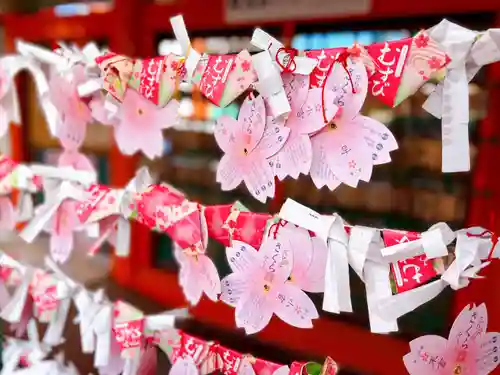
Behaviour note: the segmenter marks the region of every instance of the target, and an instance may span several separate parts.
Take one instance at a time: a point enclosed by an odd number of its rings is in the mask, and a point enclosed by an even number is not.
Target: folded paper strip
[[[320,375],[307,370],[308,363],[295,362],[289,367],[278,364],[238,352],[214,342],[209,342],[190,335],[174,328],[176,321],[190,317],[186,309],[178,309],[152,315],[145,315],[142,311],[123,301],[110,302],[102,290],[90,291],[64,274],[52,260],[46,259],[46,272],[17,262],[2,252],[0,262],[1,271],[8,269],[24,274],[30,269],[32,288],[28,292],[35,298],[41,294],[47,307],[48,290],[40,294],[40,288],[46,288],[48,279],[55,288],[50,297],[57,305],[67,304],[66,313],[62,318],[60,312],[54,315],[56,324],[61,332],[66,324],[67,310],[71,301],[75,304],[77,315],[74,323],[79,325],[83,353],[94,355],[94,365],[100,374],[111,374],[140,375],[150,349],[156,346],[166,353],[173,365],[171,372],[175,374],[183,360],[190,360],[196,372],[207,374],[219,369],[223,374],[235,375],[240,373],[262,375],[279,370],[279,375]],[[54,329],[49,327],[42,342],[40,340],[35,320],[43,322],[36,313],[27,323],[28,341],[8,337],[2,354],[3,364],[2,374],[8,375],[25,374],[68,375],[79,374],[72,363],[65,367],[63,358],[57,355],[53,359],[49,359],[53,346],[57,346],[61,341],[47,341],[48,332]],[[337,365],[329,357],[323,366],[324,374],[336,375]],[[16,299],[17,290],[24,287],[22,280],[11,279],[12,285],[18,288],[12,298],[14,304],[21,305],[25,302]]]
[[[311,321],[318,317],[316,309],[304,292],[324,293],[323,310],[334,313],[352,312],[349,267],[353,269],[365,283],[372,332],[383,333],[397,331],[397,319],[437,296],[448,286],[455,290],[465,287],[490,260],[499,256],[496,246],[489,235],[474,235],[484,231],[480,228],[464,229],[454,232],[445,223],[438,223],[425,232],[417,233],[348,225],[338,214],[321,215],[290,199],[286,201],[278,215],[252,213],[238,203],[232,205],[206,206],[191,202],[181,193],[166,185],[151,185],[144,193],[135,195],[137,212],[129,216],[153,230],[169,234],[174,241],[176,258],[181,266],[179,280],[189,301],[195,305],[203,292],[214,300],[218,298],[234,307],[236,324],[248,333],[254,333],[264,328],[274,314],[292,325],[305,328],[311,326]],[[225,245],[227,258],[233,273],[220,281],[212,262],[205,254],[207,236]],[[286,308],[288,299],[296,301],[293,311]],[[267,252],[275,255],[272,263],[267,264]],[[448,248],[453,242],[455,246],[451,253]],[[260,311],[258,315],[251,313],[253,309]]]

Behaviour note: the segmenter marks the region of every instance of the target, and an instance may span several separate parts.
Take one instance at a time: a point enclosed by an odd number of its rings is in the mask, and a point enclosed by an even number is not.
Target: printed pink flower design
[[[484,303],[479,306],[466,306],[456,319],[451,329],[448,340],[440,336],[434,335],[428,335],[420,337],[410,342],[410,353],[404,356],[403,360],[407,370],[412,375],[425,375],[429,374],[444,375],[452,374],[471,375],[487,375],[497,367],[499,361],[500,337],[499,333],[486,332],[487,326],[487,310]]]
[[[424,48],[428,46],[430,38],[425,33],[421,33],[416,37],[414,38],[414,42],[417,48]]]
[[[311,138],[313,153],[310,175],[317,188],[325,186],[332,190],[339,186],[341,182],[353,187],[357,186],[359,180],[370,181],[373,165],[390,161],[389,152],[398,147],[394,137],[384,125],[377,121],[359,114],[367,94],[368,80],[366,69],[361,60],[349,58],[347,68],[337,62],[325,83],[324,96],[324,105],[325,117],[328,123],[323,129]]]
[[[325,243],[317,237],[311,237],[308,231],[289,223],[285,226],[279,229],[277,238],[285,237],[289,238],[292,244],[293,260],[293,267],[290,275],[288,281],[306,292],[317,293],[324,292],[324,287],[325,269],[327,258],[327,249]]]
[[[220,278],[216,268],[212,261],[205,253],[198,250],[194,250],[188,249],[182,250],[180,246],[174,243],[174,256],[180,268],[179,273],[179,282],[186,298],[191,305],[196,305],[199,301],[203,293],[209,297],[213,301],[217,301],[218,296],[221,292],[221,287]]]
[[[62,76],[56,72],[52,72],[49,82],[49,96],[51,101],[59,111],[59,125],[63,130],[68,124],[72,127],[75,126],[85,128],[87,124],[92,121],[92,114],[86,102],[81,99],[77,90],[78,85],[84,83],[86,79],[85,68],[81,65],[76,65],[72,70],[72,79]]]
[[[312,328],[312,319],[318,318],[318,313],[312,301],[298,286],[288,280],[292,271],[293,257],[291,238],[281,235],[279,239],[267,238],[258,252],[248,244],[238,241],[233,241],[232,246],[226,250],[228,261],[233,272],[222,280],[222,289],[221,300],[235,307],[236,323],[238,327],[244,328],[247,334],[252,334],[260,331],[267,326],[273,314],[289,324],[302,328]]]
[[[251,63],[249,62],[251,61],[246,60],[242,62],[241,65],[243,71],[246,72],[250,71],[250,70],[252,67]]]
[[[436,56],[432,56],[428,61],[428,63],[429,67],[433,70],[437,70],[441,68],[443,66],[443,62]]]
[[[138,151],[142,151],[150,160],[163,155],[163,141],[162,130],[170,127],[174,125],[178,122],[178,112],[179,104],[177,100],[172,100],[163,108],[157,106],[152,102],[146,99],[134,90],[126,90],[123,101],[119,108],[117,116],[119,120],[115,127],[115,137],[119,148],[124,154],[131,155]]]
[[[227,116],[219,117],[214,131],[217,144],[225,152],[218,166],[216,179],[221,185],[222,190],[234,190],[243,180],[252,196],[264,203],[268,197],[273,197],[275,192],[274,173],[267,159],[276,154],[284,145],[289,134],[289,129],[278,125],[266,125],[265,107],[263,98],[260,96],[254,99],[246,99],[242,106],[237,120]]]

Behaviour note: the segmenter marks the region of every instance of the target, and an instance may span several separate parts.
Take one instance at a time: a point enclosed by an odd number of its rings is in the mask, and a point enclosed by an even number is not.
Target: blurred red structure
[[[138,0],[115,0],[113,12],[78,17],[58,18],[50,10],[30,15],[7,14],[3,18],[6,37],[6,50],[13,52],[15,39],[20,38],[33,42],[51,43],[60,40],[69,40],[81,43],[96,39],[107,39],[111,50],[120,53],[135,56],[151,56],[156,54],[155,37],[157,33],[169,31],[169,17],[183,12],[188,29],[193,31],[216,30],[232,30],[255,25],[241,24],[226,24],[224,16],[225,0],[179,0],[169,5],[159,5]],[[259,339],[314,356],[332,355],[339,363],[370,373],[385,374],[405,374],[401,358],[408,350],[407,342],[392,336],[374,335],[360,328],[331,320],[318,320],[312,330],[299,330],[273,320],[272,324],[258,335]],[[498,142],[500,135],[500,63],[488,68],[488,81],[490,86],[488,115],[480,127],[480,145],[478,159],[473,178],[473,194],[470,201],[468,221],[470,225],[482,225],[500,231],[500,218],[494,216],[495,211],[500,205],[500,181],[494,164],[500,157]],[[153,268],[150,232],[146,228],[135,226],[133,234],[133,247],[129,258],[115,258],[112,272],[115,279],[121,284],[136,290],[170,307],[186,304],[177,281],[177,275]],[[372,11],[364,16],[307,20],[300,24],[319,22],[356,22],[417,16],[483,12],[495,14],[495,26],[500,28],[500,10],[497,0],[477,0],[473,2],[457,2],[453,0],[422,0],[418,1],[372,0]],[[454,293],[454,316],[468,303],[486,302],[491,316],[500,316],[500,302],[495,292],[500,285],[500,265],[493,264],[485,270],[486,280],[475,280],[470,287]],[[230,330],[234,328],[233,309],[221,303],[214,303],[204,299],[199,305],[192,309],[193,316],[200,322]],[[111,165],[111,180],[113,185],[122,186],[133,176],[137,163],[137,158],[122,156],[114,146],[109,156]],[[24,161],[27,156],[26,127],[11,127],[12,143],[14,158]],[[279,26],[282,31],[281,39],[286,42],[294,35],[297,22],[293,20],[260,23],[259,26]],[[278,195],[269,210],[278,209],[284,197]],[[489,327],[492,331],[500,330],[500,320],[491,320]]]

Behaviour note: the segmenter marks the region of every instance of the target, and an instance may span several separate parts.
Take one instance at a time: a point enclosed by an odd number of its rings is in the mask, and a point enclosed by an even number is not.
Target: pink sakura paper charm
[[[258,252],[250,246],[242,242],[233,241],[233,246],[226,250],[228,260],[233,273],[222,279],[222,289],[221,300],[235,307],[236,323],[238,327],[244,328],[247,334],[259,332],[266,327],[274,313],[284,321],[294,326],[302,328],[309,328],[313,326],[311,320],[318,317],[317,311],[312,301],[299,287],[289,280],[292,270],[294,253],[292,246],[291,238],[283,235],[279,239],[267,238]]]
[[[59,121],[56,131],[56,135],[63,149],[61,154],[58,159],[58,166],[68,166],[78,170],[94,171],[94,168],[88,157],[81,153],[79,150],[85,139],[88,122],[92,120],[90,112],[86,104],[81,101],[79,97],[73,99],[78,102],[71,105],[72,110],[62,111],[63,120]],[[81,119],[79,110],[85,113],[85,117]]]
[[[118,146],[123,153],[127,155],[131,155],[138,151],[142,151],[150,160],[163,155],[163,141],[162,130],[168,128],[177,124],[179,103],[177,100],[170,100],[165,107],[159,107],[152,102],[148,100],[135,90],[127,90],[124,95],[123,101],[119,107],[117,115],[118,120],[115,126],[115,136]]]
[[[390,160],[388,153],[397,147],[394,137],[384,125],[372,119],[359,114],[367,94],[368,78],[365,66],[358,57],[352,56],[343,61],[334,63],[332,70],[325,83],[321,97],[324,113],[324,120],[327,124],[324,129],[311,138],[313,150],[313,158],[310,175],[313,181],[318,188],[326,185],[332,190],[342,182],[355,188],[360,180],[370,181],[374,160],[382,159],[386,162]]]
[[[218,166],[216,177],[223,191],[234,190],[243,180],[251,195],[263,203],[269,197],[273,197],[275,192],[274,173],[268,159],[277,153],[284,145],[288,137],[290,130],[277,124],[266,124],[266,114],[264,99],[260,96],[253,99],[247,98],[241,107],[237,121],[226,115],[218,119],[214,133],[218,145],[225,153]]]
[[[487,332],[487,310],[485,304],[466,306],[456,319],[450,331],[448,339],[435,335],[428,335],[420,337],[410,342],[410,353],[404,356],[403,360],[407,370],[412,375],[429,375],[433,374],[440,375],[450,374],[471,375],[486,375],[494,371],[499,362],[500,334],[495,332]]]
[[[60,204],[51,223],[50,250],[51,257],[57,262],[62,263],[67,261],[73,249],[74,243],[74,231],[79,225],[77,214],[77,203],[79,202],[69,199]]]
[[[311,237],[308,231],[289,223],[278,230],[277,238],[284,237],[289,239],[292,243],[293,261],[293,265],[291,273],[287,281],[295,285],[304,291],[314,293],[320,293],[324,291],[325,277],[325,266],[327,259],[327,248],[324,241],[315,236]]]
[[[312,147],[309,135],[322,129],[325,125],[322,114],[321,95],[323,90],[319,89],[309,90],[309,75],[297,75],[290,73],[283,73],[282,76],[285,91],[290,102],[291,112],[284,124],[291,132],[284,146],[276,155],[271,158],[271,162],[277,177],[282,180],[288,176],[297,179],[300,173],[307,175],[310,171],[312,160]],[[284,121],[280,118],[276,119],[268,117],[267,121],[273,123],[279,123]]]
[[[71,126],[84,127],[92,121],[92,117],[91,112],[88,106],[80,97],[77,90],[78,85],[83,84],[86,80],[85,67],[82,65],[75,65],[69,76],[63,76],[56,72],[52,72],[49,83],[49,95],[52,102],[59,112],[59,118],[58,120],[59,126],[65,127],[66,125],[71,124]]]
[[[179,282],[183,290],[185,296],[191,305],[196,305],[199,301],[203,293],[213,301],[217,301],[218,296],[221,292],[220,278],[216,268],[213,262],[205,253],[197,250],[183,249],[178,245],[174,243],[174,255],[176,260],[179,265]]]
[[[176,260],[179,265],[179,282],[188,301],[193,305],[197,305],[203,293],[213,301],[217,301],[218,296],[221,292],[221,287],[219,274],[212,260],[204,253],[208,242],[208,234],[205,216],[197,212],[191,217],[196,217],[199,221],[199,225],[188,225],[188,221],[184,224],[176,224],[174,243],[174,255]],[[180,239],[187,234],[198,233],[197,227],[201,235],[201,246],[188,246],[193,240],[186,243],[180,242],[176,242],[175,238]],[[200,242],[196,240],[195,243]]]

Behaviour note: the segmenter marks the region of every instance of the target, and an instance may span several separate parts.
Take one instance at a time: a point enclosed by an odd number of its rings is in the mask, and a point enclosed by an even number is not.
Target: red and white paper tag
[[[310,88],[322,88],[326,80],[328,72],[330,69],[331,64],[333,64],[338,55],[346,49],[344,48],[328,48],[330,49],[313,50],[305,52],[307,57],[311,58],[315,58],[318,62],[317,66],[313,70],[310,75]]]
[[[406,38],[401,40],[381,43],[375,43],[366,47],[369,54],[375,62],[375,73],[370,77],[369,84],[369,92],[387,105],[394,106],[399,87],[412,44],[412,38]]]
[[[438,273],[434,267],[433,261],[428,259],[426,255],[425,254],[395,262],[391,264],[391,269],[395,282],[397,293],[401,293],[418,287],[437,275]],[[401,243],[405,243],[417,240],[421,238],[421,233],[412,232],[389,230],[384,230],[383,234],[384,240],[386,246],[393,246]]]
[[[203,95],[215,104],[218,105],[222,98],[229,75],[234,68],[235,59],[236,55],[210,55],[208,58],[208,62],[201,78],[199,85],[199,87]]]
[[[151,101],[157,105],[159,104],[160,88],[161,83],[162,75],[165,69],[165,56],[159,56],[153,58],[142,60],[142,69],[140,73],[140,83],[138,91],[147,99]]]

